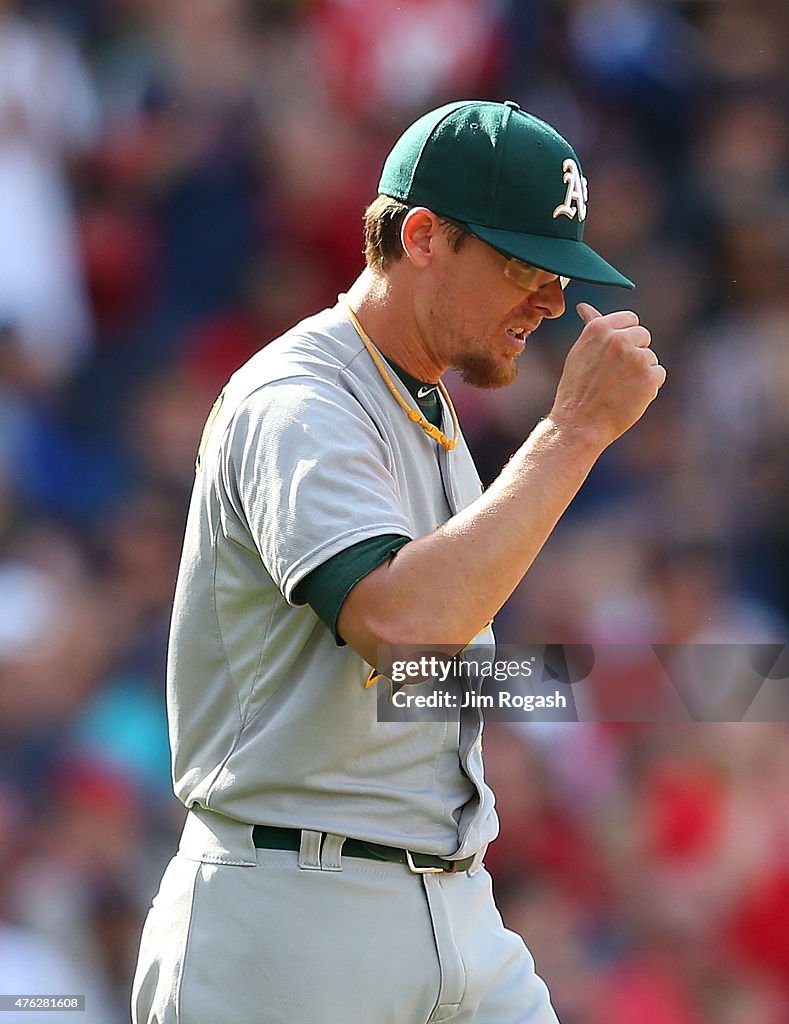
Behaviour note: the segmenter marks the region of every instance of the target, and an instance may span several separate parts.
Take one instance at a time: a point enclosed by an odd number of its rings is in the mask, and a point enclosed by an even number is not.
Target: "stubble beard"
[[[482,389],[495,389],[509,385],[516,379],[519,369],[517,362],[513,359],[508,363],[503,363],[486,354],[470,353],[459,360],[455,368],[459,371],[464,382],[474,387]]]
[[[519,368],[515,359],[504,361],[493,356],[487,351],[485,338],[480,338],[474,347],[469,344],[466,332],[454,330],[450,334],[452,342],[450,349],[454,358],[450,365],[459,372],[464,382],[479,389],[495,389],[509,385],[517,378]],[[455,299],[443,297],[444,302],[437,302],[431,310],[431,318],[438,332],[445,334],[448,324],[452,323],[452,311]]]

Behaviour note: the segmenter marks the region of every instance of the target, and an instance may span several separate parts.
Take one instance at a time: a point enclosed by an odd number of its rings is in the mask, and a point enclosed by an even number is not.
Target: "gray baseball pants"
[[[144,926],[132,997],[132,1024],[472,1024],[558,1024],[545,987],[521,938],[505,929],[493,900],[490,877],[483,867],[472,873],[413,874],[406,865],[341,856],[340,838],[304,831],[300,852],[254,849],[251,827],[206,811],[190,812],[178,852],[168,866]]]

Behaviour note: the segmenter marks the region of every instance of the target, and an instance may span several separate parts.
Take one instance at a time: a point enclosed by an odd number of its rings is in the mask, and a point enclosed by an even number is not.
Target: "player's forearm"
[[[374,665],[376,645],[438,643],[465,645],[495,616],[528,570],[568,505],[572,501],[604,446],[597,437],[545,420],[539,425],[486,492],[480,498],[433,533],[405,545],[390,562],[373,571],[352,590],[341,610],[338,625],[339,634]]]

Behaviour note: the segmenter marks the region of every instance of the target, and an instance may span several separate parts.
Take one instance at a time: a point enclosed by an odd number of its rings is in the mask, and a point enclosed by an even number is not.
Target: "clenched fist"
[[[584,324],[583,330],[567,356],[550,417],[558,425],[585,434],[604,448],[618,438],[636,422],[655,398],[666,379],[666,372],[652,349],[650,332],[640,324],[638,316],[633,311],[619,311],[604,315],[587,303],[579,303],[576,308]]]

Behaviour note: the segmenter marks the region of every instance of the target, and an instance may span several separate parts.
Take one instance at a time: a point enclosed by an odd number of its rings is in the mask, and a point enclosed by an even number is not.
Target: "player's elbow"
[[[424,639],[416,623],[410,613],[403,614],[400,610],[387,608],[373,602],[362,600],[354,600],[350,594],[340,611],[337,622],[337,631],[340,637],[357,651],[369,664],[376,666],[379,661],[379,652],[381,648],[417,644]]]
[[[379,567],[355,585],[349,593],[340,611],[337,622],[337,633],[371,665],[379,666],[381,648],[406,647],[423,647],[427,644],[454,645],[459,650],[472,640],[476,631],[460,624],[443,621],[437,609],[425,605],[423,595],[411,592],[408,588],[391,587],[384,575],[385,569]]]

